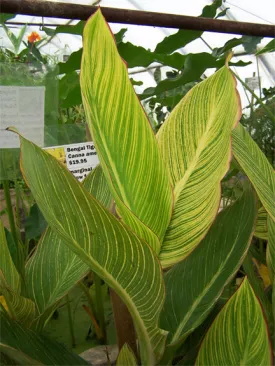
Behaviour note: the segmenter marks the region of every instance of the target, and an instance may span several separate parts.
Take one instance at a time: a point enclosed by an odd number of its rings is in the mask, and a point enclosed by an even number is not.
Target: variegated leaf
[[[91,171],[88,175],[83,182],[84,187],[102,204],[105,208],[110,209],[112,201],[112,198],[111,193],[102,169],[101,165],[99,165]]]
[[[20,277],[15,266],[9,251],[9,249],[6,238],[4,227],[2,222],[0,219],[0,254],[1,252],[0,259],[0,271],[5,279],[6,283],[5,285],[9,285],[7,286],[12,289],[15,293],[20,293],[21,286],[21,282]],[[0,281],[0,289],[1,287],[1,279]]]
[[[57,305],[59,300],[66,295],[75,284],[84,277],[84,275],[88,272],[89,268],[73,251],[64,244],[62,240],[49,226],[39,242],[36,251],[27,263],[26,268],[26,284],[29,297],[35,302],[38,313],[35,321],[32,326],[35,330],[43,328]],[[99,201],[106,207],[110,208],[112,198],[107,184],[100,166],[98,166],[90,173],[82,183],[85,188]]]
[[[217,365],[221,366],[250,365],[265,366],[272,365],[272,355],[268,336],[268,332],[261,306],[252,289],[246,277],[240,287],[217,316],[207,333],[203,341],[196,361],[196,365],[210,366]]]
[[[275,299],[275,291],[274,293],[275,287],[275,223],[269,216],[267,221],[268,225],[268,239],[267,254],[266,252],[267,258],[267,263],[270,275],[270,277],[273,283],[273,291],[274,301]],[[274,319],[275,321],[275,301],[273,304]]]
[[[172,208],[172,192],[167,173],[158,148],[156,140],[148,119],[135,93],[128,76],[127,66],[119,56],[114,38],[99,9],[88,21],[84,30],[83,53],[80,76],[82,96],[88,123],[104,173],[117,206],[117,210],[124,222],[128,225],[158,253],[160,248],[163,237],[170,220]]]
[[[235,274],[239,268],[248,250],[252,237],[257,214],[256,199],[252,189],[247,189],[238,201],[225,209],[220,213],[204,239],[189,256],[172,268],[165,276],[166,292],[167,294],[163,310],[161,314],[161,327],[169,331],[168,338],[168,342],[173,346],[180,344],[192,331],[202,323],[211,310],[222,293],[225,286]]]
[[[231,155],[231,131],[239,119],[241,113],[239,96],[236,87],[236,81],[226,65],[210,77],[193,88],[174,109],[159,131],[157,137],[163,157],[169,170],[170,179],[174,188],[175,204],[174,211],[161,248],[160,259],[163,266],[168,267],[181,260],[195,248],[208,231],[218,211],[221,193],[221,180],[227,171]]]
[[[275,174],[271,165],[263,153],[242,125],[239,124],[232,132],[232,144],[234,156],[253,185],[257,193],[262,204],[270,216],[275,220]]]
[[[127,344],[124,344],[121,350],[120,350],[116,364],[116,366],[137,366],[137,362],[135,357],[132,351]]]
[[[49,226],[46,231],[39,241],[37,249],[26,265],[26,284],[29,297],[35,302],[39,317],[59,300],[68,293],[69,290],[88,272],[89,268],[71,249],[67,247],[62,238],[57,235]]]
[[[0,352],[5,354],[16,362],[10,365],[52,365],[65,366],[88,365],[88,363],[79,357],[79,356],[67,349],[61,344],[44,336],[23,327],[21,323],[13,321],[2,312],[0,312]]]
[[[262,207],[258,210],[258,214],[254,236],[255,236],[261,239],[266,240],[268,239],[267,219],[267,213],[264,207]]]
[[[17,292],[10,288],[5,278],[1,272],[0,274],[1,292],[5,299],[9,314],[13,319],[18,321],[22,323],[23,325],[30,326],[36,315],[36,311],[34,302],[27,298],[22,296]]]
[[[154,253],[147,244],[130,231],[128,227],[121,223],[92,196],[71,174],[62,163],[21,136],[21,168],[25,179],[30,188],[35,199],[50,227],[64,242],[74,252],[120,296],[127,306],[132,316],[139,341],[142,360],[144,364],[154,364],[156,355],[158,357],[162,354],[167,333],[158,327],[158,321],[164,298],[164,287],[160,265]]]

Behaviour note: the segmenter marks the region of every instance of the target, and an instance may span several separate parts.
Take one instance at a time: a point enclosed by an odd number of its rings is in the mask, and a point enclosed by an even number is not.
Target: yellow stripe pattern
[[[165,294],[161,268],[153,250],[143,241],[138,238],[127,226],[121,223],[92,196],[72,175],[66,167],[49,154],[27,140],[21,137],[21,169],[25,179],[30,188],[35,199],[50,227],[75,254],[106,282],[109,286],[115,290],[127,306],[132,316],[140,343],[141,359],[144,364],[154,365],[156,357],[160,357],[163,351],[166,338],[166,332],[158,327],[159,314],[163,305]]]
[[[269,341],[267,328],[260,304],[253,291],[246,277],[240,287],[217,316],[207,333],[202,343],[196,362],[196,366],[202,365],[217,366],[225,366],[248,365],[267,366],[272,365],[272,355]]]
[[[193,331],[202,323],[212,309],[222,293],[227,283],[234,277],[247,253],[251,242],[257,214],[256,199],[255,195],[252,189],[247,189],[239,199],[232,205],[221,211],[202,242],[182,261],[175,266],[165,274],[166,296],[165,303],[161,315],[161,327],[168,330],[168,343],[174,346],[179,344]]]
[[[137,366],[137,362],[135,357],[132,351],[126,343],[125,343],[121,350],[120,351],[116,362],[116,366]]]
[[[161,243],[170,220],[173,200],[172,191],[164,164],[157,146],[157,142],[149,121],[135,93],[128,76],[127,66],[118,53],[114,38],[108,26],[99,9],[88,21],[84,30],[83,51],[80,79],[83,102],[89,127],[104,173],[117,206],[117,210],[123,221],[135,231],[139,236],[147,241],[158,254],[160,250]]]
[[[171,221],[165,235],[160,254],[160,259],[163,266],[168,267],[181,260],[197,246],[209,229],[217,213],[219,207],[221,192],[220,182],[227,171],[231,155],[230,135],[240,116],[240,105],[239,96],[236,89],[236,81],[226,65],[213,75],[193,88],[174,109],[159,131],[157,137],[160,149],[169,171],[170,181],[174,188],[175,205]]]
[[[263,153],[242,125],[239,124],[232,132],[232,147],[234,156],[248,177],[255,189],[263,206],[275,222],[275,176],[273,168]]]
[[[264,207],[262,207],[258,210],[258,214],[254,236],[264,240],[268,240],[267,218],[267,213]]]

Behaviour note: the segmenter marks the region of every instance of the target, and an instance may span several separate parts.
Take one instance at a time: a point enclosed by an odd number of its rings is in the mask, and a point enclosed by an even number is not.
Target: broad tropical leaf
[[[228,169],[231,153],[231,131],[236,124],[240,116],[240,103],[235,80],[229,68],[225,66],[216,73],[190,90],[172,112],[159,131],[157,137],[163,158],[166,162],[174,189],[175,206],[171,221],[165,235],[160,254],[160,259],[163,266],[168,267],[181,260],[191,251],[195,248],[208,231],[217,213],[220,204],[221,188],[220,182]]]
[[[63,241],[49,226],[41,239],[34,254],[27,263],[26,268],[26,284],[29,297],[35,302],[38,312],[35,327],[39,328],[43,327],[60,299],[67,294],[74,285],[88,272],[89,268]],[[107,208],[109,208],[112,200],[107,184],[100,166],[98,166],[89,174],[82,184],[93,196]]]
[[[19,321],[23,324],[30,325],[33,320],[35,316],[35,304],[29,299],[20,295],[17,289],[15,291],[11,289],[6,281],[5,277],[3,275],[0,271],[0,276],[1,292],[4,297],[8,311],[8,312],[12,318]]]
[[[260,304],[253,291],[246,277],[240,287],[227,303],[218,315],[211,326],[203,341],[196,361],[196,365],[222,365],[226,366],[245,365],[252,365],[263,366],[272,365],[272,356],[268,336],[267,328]]]
[[[270,274],[270,276],[273,282],[273,286],[275,289],[275,223],[269,216],[268,218],[268,237],[267,256],[267,261],[268,267]],[[274,313],[275,316],[275,302],[273,305]]]
[[[164,165],[157,144],[153,131],[130,82],[126,65],[119,56],[113,36],[99,9],[87,22],[84,32],[84,44],[80,78],[82,92],[82,96],[88,123],[104,173],[117,206],[118,213],[126,224],[130,226],[139,236],[149,243],[157,253],[160,249],[160,243],[170,220],[172,207],[172,192]]]
[[[255,236],[261,239],[266,240],[268,239],[267,219],[267,213],[264,207],[261,207],[258,211],[256,226],[255,230],[254,235]]]
[[[116,364],[116,366],[137,366],[137,362],[135,357],[132,351],[127,344],[124,344],[124,345],[120,351],[118,357]]]
[[[2,221],[0,219],[0,254],[1,252],[0,259],[0,272],[3,274],[0,278],[0,288],[2,287],[1,278],[2,276],[5,278],[6,284],[10,289],[17,293],[20,293],[21,285],[20,277],[15,266],[9,251],[9,249],[6,238],[5,231]]]
[[[78,356],[67,349],[61,344],[46,337],[33,332],[33,331],[23,328],[21,324],[11,320],[2,312],[0,312],[0,321],[1,325],[0,330],[0,351],[20,364],[25,365],[73,365],[71,366],[80,365],[88,365],[88,363]]]
[[[92,196],[71,174],[64,165],[60,163],[52,156],[27,140],[21,137],[21,167],[23,175],[33,194],[35,199],[50,227],[64,242],[74,252],[120,296],[127,306],[132,316],[140,343],[141,357],[144,364],[154,364],[155,360],[154,352],[158,357],[162,353],[166,337],[166,332],[158,328],[158,319],[164,300],[164,285],[160,265],[154,253],[146,243],[138,238],[128,227],[121,223]]]
[[[234,275],[241,265],[249,247],[253,233],[257,212],[255,195],[253,194],[251,189],[246,189],[240,199],[220,213],[204,239],[193,252],[182,261],[176,265],[165,275],[166,293],[167,293],[164,307],[161,316],[161,326],[169,331],[168,340],[170,344],[175,345],[183,341],[186,336],[202,323],[211,310],[222,293],[225,286]]]
[[[232,132],[232,147],[234,156],[241,167],[250,180],[256,191],[262,204],[268,213],[275,222],[275,174],[271,165],[263,153],[242,125],[239,124]]]
[[[111,193],[103,172],[102,167],[99,165],[91,171],[88,175],[83,182],[85,189],[91,193],[105,208],[109,209],[111,208],[112,198]]]

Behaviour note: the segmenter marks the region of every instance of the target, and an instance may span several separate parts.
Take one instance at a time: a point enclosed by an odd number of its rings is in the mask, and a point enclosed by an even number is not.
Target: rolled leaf
[[[267,213],[264,207],[262,207],[258,210],[258,214],[254,236],[255,236],[261,239],[266,240],[268,239],[267,219]]]
[[[112,201],[112,198],[111,193],[102,169],[101,165],[99,165],[91,171],[88,175],[83,182],[85,189],[91,193],[105,208],[110,209]]]
[[[232,365],[255,365],[263,366],[272,365],[272,355],[269,341],[267,328],[260,304],[253,291],[246,277],[241,286],[223,308],[214,321],[206,335],[203,341],[196,361],[196,365],[222,365],[227,366]]]
[[[264,154],[248,133],[243,126],[239,124],[232,132],[232,147],[234,156],[241,167],[250,180],[256,191],[262,204],[268,213],[275,222],[275,174],[273,169]]]
[[[147,117],[135,93],[128,76],[127,66],[120,57],[112,34],[99,9],[87,22],[84,32],[84,44],[80,78],[83,102],[90,131],[93,138],[102,168],[117,206],[117,210],[125,223],[129,226],[142,238],[149,243],[157,253],[160,249],[160,244],[170,220],[172,207],[172,192],[165,167],[160,154],[154,134]]]
[[[161,264],[165,267],[170,266],[181,260],[195,248],[208,231],[217,213],[220,204],[221,188],[220,182],[227,171],[231,157],[231,131],[239,119],[241,113],[239,96],[236,87],[236,82],[230,70],[225,66],[213,75],[190,90],[172,112],[159,131],[157,137],[160,149],[169,171],[170,179],[174,187],[175,205],[171,221],[166,232],[160,255]]]
[[[164,287],[160,265],[154,253],[146,243],[138,238],[128,227],[121,223],[92,196],[72,175],[63,164],[59,163],[55,158],[20,136],[21,144],[21,168],[25,179],[38,205],[52,230],[59,236],[70,249],[114,290],[126,304],[132,316],[140,343],[141,357],[144,364],[155,364],[155,355],[159,356],[163,351],[166,336],[166,332],[158,328],[158,321],[164,298]]]
[[[73,365],[71,366],[80,365],[88,365],[88,363],[78,356],[67,349],[61,344],[46,337],[33,332],[33,331],[23,328],[21,324],[10,319],[2,312],[0,312],[0,321],[1,325],[0,330],[1,339],[0,344],[0,351],[15,361],[20,365]]]
[[[242,197],[231,206],[225,209],[220,213],[204,239],[193,252],[182,261],[173,267],[165,276],[166,292],[167,294],[163,310],[161,314],[161,326],[169,331],[168,342],[173,345],[179,344],[197,327],[201,324],[212,309],[222,293],[226,285],[231,279],[239,268],[248,250],[252,237],[257,214],[256,199],[250,188],[243,193]]]
[[[124,344],[124,345],[120,351],[118,357],[116,364],[116,366],[137,366],[137,362],[135,357],[132,351],[127,344]]]
[[[0,259],[0,272],[2,272],[2,276],[5,278],[6,284],[11,289],[17,293],[20,293],[21,286],[21,282],[20,277],[14,264],[12,257],[11,257],[9,249],[6,238],[5,231],[2,221],[0,219],[0,254],[1,252]],[[0,289],[2,285],[1,280],[1,276],[0,278]]]

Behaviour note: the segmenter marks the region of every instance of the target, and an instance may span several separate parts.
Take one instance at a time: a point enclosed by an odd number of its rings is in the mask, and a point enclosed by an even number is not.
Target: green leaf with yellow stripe
[[[2,276],[5,278],[6,284],[5,284],[15,292],[20,294],[21,286],[21,280],[13,261],[10,253],[6,238],[4,226],[1,220],[0,221],[0,254],[1,252],[0,259],[0,272],[2,272]],[[1,287],[1,283],[0,281],[0,285]]]
[[[0,341],[1,363],[5,366],[3,354],[6,355],[16,363],[8,363],[8,365],[33,365],[37,366],[44,365],[72,366],[89,365],[88,363],[76,354],[65,348],[65,346],[40,334],[38,334],[29,329],[24,328],[21,323],[11,320],[7,315],[0,311]]]
[[[255,236],[259,238],[264,240],[268,240],[267,218],[268,216],[266,211],[264,207],[261,207],[258,211],[258,213],[256,225],[254,235]]]
[[[49,226],[39,241],[36,251],[27,263],[26,268],[26,281],[28,296],[35,302],[39,317],[59,300],[68,293],[73,286],[89,271],[89,267],[64,243],[63,239],[56,234]]]
[[[211,366],[216,365],[223,366],[250,365],[265,366],[272,365],[272,356],[267,328],[261,306],[252,289],[246,277],[239,288],[226,304],[218,315],[209,329],[203,341],[196,361],[196,365]]]
[[[36,251],[29,260],[26,265],[26,282],[28,297],[34,301],[37,311],[37,317],[33,326],[35,328],[43,328],[60,300],[67,294],[76,283],[82,279],[89,270],[88,265],[83,262],[63,241],[49,226],[38,243]],[[99,166],[92,170],[92,171],[82,183],[85,188],[100,202],[106,207],[110,208],[112,198],[104,176],[101,167]]]
[[[273,302],[273,307],[274,321],[275,319],[275,223],[269,216],[267,220],[268,228],[268,244],[267,248],[266,257],[268,268],[271,280],[273,283],[273,299],[272,304]]]
[[[49,226],[38,243],[36,251],[31,257],[26,266],[26,283],[28,296],[34,301],[37,309],[37,313],[33,329],[41,329],[46,325],[47,321],[58,304],[58,301],[62,299],[71,289],[75,284],[85,276],[89,269],[88,265],[83,262],[63,241]],[[112,198],[104,176],[101,167],[97,166],[86,178],[82,183],[85,188],[100,202],[106,207],[110,208]]]
[[[165,276],[166,292],[166,298],[161,317],[161,327],[169,331],[168,338],[169,345],[177,346],[193,331],[203,322],[216,303],[223,291],[226,285],[233,277],[240,267],[243,260],[247,253],[253,234],[257,212],[255,195],[251,188],[247,188],[239,199],[232,205],[220,212],[206,236],[193,252],[182,261],[169,270]]]
[[[213,75],[190,90],[172,112],[159,131],[157,137],[160,149],[169,171],[170,180],[174,188],[175,205],[171,221],[165,235],[160,254],[160,259],[163,266],[168,267],[181,260],[197,246],[209,229],[217,213],[220,204],[221,190],[221,180],[227,171],[231,157],[231,131],[239,119],[241,113],[239,96],[236,87],[236,82],[229,68],[225,66]]]
[[[125,343],[120,351],[117,359],[116,366],[137,366],[137,362],[135,357],[132,351],[126,343]]]
[[[232,132],[232,147],[234,156],[241,167],[250,180],[256,191],[263,206],[266,210],[273,220],[275,220],[275,174],[271,165],[264,154],[248,133],[243,126],[239,124]]]
[[[99,9],[88,21],[84,30],[83,51],[80,79],[83,102],[89,127],[104,173],[117,206],[117,210],[123,221],[129,226],[158,253],[171,216],[173,196],[167,173],[158,148],[156,140],[148,119],[136,95],[128,76],[127,66],[118,53],[114,38],[108,26]]]
[[[65,167],[52,156],[21,136],[21,167],[23,175],[40,209],[52,230],[57,234],[70,249],[114,290],[126,304],[132,316],[139,341],[142,363],[154,365],[156,358],[160,357],[163,351],[166,337],[166,332],[158,327],[159,314],[163,305],[165,295],[161,267],[153,251],[144,241],[140,239],[125,225],[121,223],[92,196],[72,175]]]
[[[107,182],[102,169],[101,165],[99,165],[91,171],[88,175],[83,182],[85,189],[89,191],[105,208],[109,209],[111,208],[112,200],[112,196]]]

